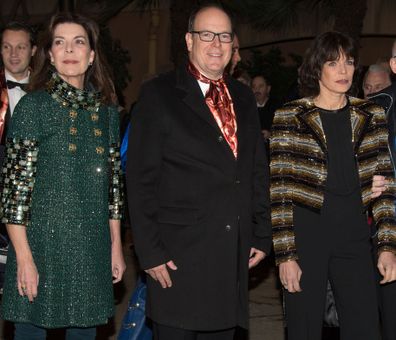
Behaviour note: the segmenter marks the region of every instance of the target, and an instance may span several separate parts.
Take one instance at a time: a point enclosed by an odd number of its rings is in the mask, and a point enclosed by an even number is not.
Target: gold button
[[[73,135],[77,135],[77,128],[75,127],[70,127],[70,134]]]
[[[92,121],[97,121],[99,117],[97,114],[93,113],[92,115],[91,113],[91,117]]]
[[[97,137],[101,136],[102,135],[102,131],[100,129],[96,129],[95,127],[94,131],[94,135]]]
[[[72,143],[69,143],[69,151],[73,152],[76,151],[76,145]]]
[[[96,147],[96,153],[99,154],[103,154],[104,150],[104,148],[102,147]]]
[[[70,111],[70,113],[69,114],[72,119],[75,119],[77,116],[77,112],[75,111]]]

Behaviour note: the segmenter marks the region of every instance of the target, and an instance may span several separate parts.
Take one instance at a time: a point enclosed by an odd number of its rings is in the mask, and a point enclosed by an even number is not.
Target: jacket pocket
[[[160,207],[157,216],[157,222],[166,224],[185,225],[193,225],[197,223],[198,219],[198,208],[182,207]]]

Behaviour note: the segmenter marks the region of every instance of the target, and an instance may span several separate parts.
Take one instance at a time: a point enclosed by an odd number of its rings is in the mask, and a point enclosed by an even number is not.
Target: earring
[[[89,66],[92,66],[93,62],[89,62]]]

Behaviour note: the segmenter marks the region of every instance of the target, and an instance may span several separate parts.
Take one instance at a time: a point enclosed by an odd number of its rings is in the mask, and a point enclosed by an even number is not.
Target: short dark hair
[[[50,62],[49,54],[53,41],[55,29],[58,25],[66,23],[73,23],[82,26],[86,32],[88,37],[90,47],[95,53],[95,57],[93,63],[86,72],[85,81],[85,86],[89,83],[93,85],[96,91],[101,91],[104,103],[113,103],[115,94],[114,85],[111,79],[107,63],[101,50],[99,40],[99,27],[92,19],[76,13],[65,12],[56,14],[52,17],[44,35],[39,43],[37,52],[34,57],[34,63],[35,67],[29,84],[30,90],[36,90],[45,88],[46,84],[50,79],[53,68]]]
[[[36,45],[36,33],[34,29],[29,25],[25,23],[21,22],[13,21],[11,22],[10,22],[4,26],[1,32],[0,38],[0,42],[2,42],[3,34],[6,30],[17,31],[22,31],[26,32],[29,36],[29,40],[32,47]]]
[[[263,78],[267,85],[270,86],[272,85],[271,78],[270,80],[269,76],[263,73],[257,73],[252,76],[252,82],[254,78],[259,77]]]
[[[319,81],[321,77],[322,69],[325,62],[337,60],[342,53],[348,58],[353,58],[355,67],[356,68],[358,64],[358,48],[355,40],[346,34],[334,31],[324,33],[315,38],[309,49],[308,49],[299,73],[300,85],[300,91],[303,96],[316,96],[320,93]]]
[[[194,28],[195,20],[197,16],[200,12],[210,8],[215,8],[225,13],[228,17],[230,21],[231,25],[231,31],[234,32],[234,28],[233,19],[231,15],[221,4],[213,2],[213,3],[210,2],[203,5],[196,7],[190,14],[188,22],[188,26],[187,31],[189,32],[194,31]]]

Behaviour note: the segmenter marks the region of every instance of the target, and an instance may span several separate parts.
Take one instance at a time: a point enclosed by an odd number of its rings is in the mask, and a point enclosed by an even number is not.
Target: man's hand
[[[161,284],[162,288],[168,288],[172,287],[172,283],[167,267],[168,267],[173,270],[177,270],[177,268],[173,261],[170,261],[165,264],[160,265],[146,270],[144,271],[148,274],[156,281],[157,281]]]
[[[297,262],[295,261],[289,261],[279,264],[279,270],[280,280],[285,289],[289,291],[290,293],[301,292],[302,290],[300,286],[300,281],[302,274],[302,272]]]
[[[261,261],[265,258],[266,254],[262,251],[252,247],[250,251],[249,264],[249,269],[254,267],[255,266]]]
[[[382,194],[382,192],[386,190],[389,182],[386,180],[384,176],[376,175],[373,176],[372,187],[372,192],[371,197],[372,199],[378,197]]]
[[[396,280],[396,257],[392,252],[388,251],[385,251],[380,253],[377,266],[383,278],[380,282],[380,284],[383,284],[391,282]]]

